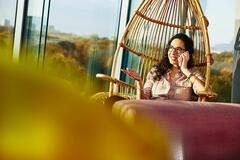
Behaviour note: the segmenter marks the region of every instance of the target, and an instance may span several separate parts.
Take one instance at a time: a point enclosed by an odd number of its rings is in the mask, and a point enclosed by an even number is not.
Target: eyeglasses
[[[169,46],[168,49],[171,53],[174,49],[178,54],[183,54],[181,53],[185,52],[185,49],[184,49],[180,47],[176,47],[176,48],[172,46]]]

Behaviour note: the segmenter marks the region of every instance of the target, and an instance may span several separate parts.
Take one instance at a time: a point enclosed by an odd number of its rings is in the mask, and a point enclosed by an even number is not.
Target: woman
[[[169,42],[165,51],[164,57],[161,62],[153,67],[148,74],[144,85],[143,87],[142,80],[138,74],[134,70],[128,69],[122,71],[129,76],[136,80],[139,88],[140,88],[140,94],[142,99],[163,99],[186,100],[193,100],[194,95],[195,95],[200,91],[204,90],[204,79],[202,75],[198,72],[193,72],[192,68],[193,64],[192,54],[194,53],[193,43],[192,39],[183,33],[179,33],[172,37]]]

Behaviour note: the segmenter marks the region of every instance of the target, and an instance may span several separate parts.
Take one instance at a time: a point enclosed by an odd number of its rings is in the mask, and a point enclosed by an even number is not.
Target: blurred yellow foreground
[[[86,101],[87,97],[81,97],[79,92],[75,90],[67,83],[56,78],[49,77],[36,71],[29,69],[30,67],[1,63],[0,66],[0,104],[1,108],[0,113],[0,159],[3,160],[45,160],[62,159],[71,160],[75,159],[84,160],[158,160],[166,160],[170,159],[167,140],[167,134],[162,130],[144,120],[141,126],[128,126],[112,116],[111,112],[102,106]]]

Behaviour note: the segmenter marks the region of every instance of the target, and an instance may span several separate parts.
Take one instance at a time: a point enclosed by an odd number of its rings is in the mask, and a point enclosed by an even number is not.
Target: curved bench
[[[240,159],[240,105],[231,103],[221,103],[209,102],[203,103],[184,101],[165,101],[143,100],[121,100],[123,101],[116,102],[113,107],[113,114],[131,123],[138,123],[138,117],[143,116],[152,120],[155,124],[166,127],[172,137],[180,136],[180,138],[182,149],[182,157],[178,157],[178,159],[191,160],[221,160]]]

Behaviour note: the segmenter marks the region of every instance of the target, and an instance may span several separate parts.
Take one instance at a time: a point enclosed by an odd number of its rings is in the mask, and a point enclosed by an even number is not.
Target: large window
[[[2,57],[11,57],[13,44],[13,36],[15,20],[16,6],[17,0],[7,0],[9,1],[4,0],[0,0],[0,55],[2,60]]]
[[[31,63],[36,64],[41,67],[44,66],[45,71],[63,78],[80,87],[84,94],[89,88],[84,86],[89,86],[95,90],[93,92],[107,90],[107,82],[95,78],[95,73],[101,73],[110,74],[113,55],[115,51],[119,24],[120,19],[129,19],[132,15],[142,0],[88,0],[86,1],[78,0],[8,0],[0,0],[0,57],[11,57],[12,53],[12,48],[21,48],[20,58],[30,60]],[[230,97],[230,93],[223,90],[227,88],[231,88],[232,60],[232,53],[237,30],[240,24],[239,1],[233,0],[224,1],[214,0],[200,0],[204,12],[209,21],[209,26],[208,28],[211,48],[215,61],[212,72],[213,88],[217,88],[216,92],[220,95],[218,101],[229,101]],[[133,63],[137,61],[138,57],[124,50],[122,68],[128,67],[137,70],[137,66]],[[128,18],[124,15],[120,18],[120,12],[122,1],[129,4]],[[24,3],[23,11],[16,9],[18,5]],[[224,77],[224,82],[229,82],[224,89],[221,81]],[[121,78],[127,81],[132,81],[127,77],[122,76]],[[21,15],[22,13],[23,17],[15,18]],[[14,31],[15,23],[17,27]]]
[[[51,3],[49,21],[47,42],[44,62],[45,70],[69,81],[80,88],[85,95],[89,88],[90,87],[94,93],[99,90],[103,91],[105,87],[106,82],[95,78],[95,73],[101,73],[110,74],[113,55],[115,50],[118,30],[120,12],[121,0],[90,0],[86,1],[70,0],[52,0]]]
[[[232,65],[233,61],[232,56],[232,52],[234,47],[234,43],[236,36],[236,31],[240,24],[240,18],[239,5],[237,5],[240,1],[231,0],[227,1],[211,0],[200,0],[201,5],[204,13],[206,17],[207,17],[209,21],[209,25],[208,30],[210,43],[211,51],[215,60],[215,62],[212,68],[211,84],[213,88],[218,94],[218,98],[212,101],[219,101],[230,102],[231,97],[232,69]],[[122,68],[131,68],[138,71],[138,65],[135,64],[139,62],[138,61],[139,57],[133,54],[129,54],[129,51],[125,51],[123,58]],[[129,15],[131,18],[139,3],[140,5],[141,0],[134,1],[130,1],[130,8]],[[134,84],[133,80],[123,74],[122,74],[120,78],[130,83]]]

